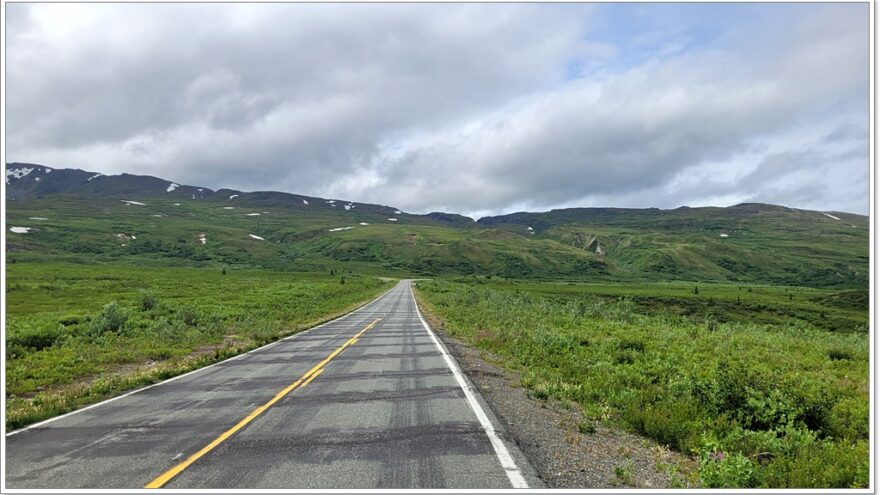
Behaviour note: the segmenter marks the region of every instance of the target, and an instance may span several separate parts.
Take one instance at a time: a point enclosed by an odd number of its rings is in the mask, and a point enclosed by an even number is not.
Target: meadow
[[[290,273],[265,270],[143,267],[119,264],[19,263],[7,265],[6,364],[6,429],[15,429],[127,390],[149,384],[236,355],[330,319],[365,303],[394,284],[377,278],[349,273]]]
[[[538,400],[555,399],[582,409],[584,419],[578,430],[588,434],[598,422],[624,427],[694,457],[699,463],[699,480],[680,479],[681,485],[698,484],[704,487],[868,487],[869,470],[869,352],[867,291],[699,284],[569,284],[503,281],[481,278],[418,282],[418,294],[424,308],[441,322],[446,333],[477,346],[501,365],[520,372],[523,386]]]

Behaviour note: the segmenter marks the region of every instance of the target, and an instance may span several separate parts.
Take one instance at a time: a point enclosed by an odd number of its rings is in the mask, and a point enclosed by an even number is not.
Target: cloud
[[[650,206],[670,207],[752,200],[866,213],[868,190],[868,9],[863,5],[716,6],[730,12],[706,23],[697,14],[708,6],[376,4],[357,5],[11,4],[7,48],[7,158],[107,172],[136,171],[209,187],[280,190],[389,204],[413,211],[445,210],[473,214],[579,205]]]

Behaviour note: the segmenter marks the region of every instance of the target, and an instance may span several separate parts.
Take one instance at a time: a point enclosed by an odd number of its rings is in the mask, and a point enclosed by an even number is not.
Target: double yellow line
[[[270,400],[257,408],[231,428],[227,430],[203,448],[180,463],[165,472],[147,484],[144,488],[160,488],[199,459],[211,451],[228,438],[243,428],[295,389],[304,387],[322,373],[325,365],[345,349],[357,342],[361,335],[376,325],[382,318],[378,318],[372,322],[320,362],[314,366],[301,377],[279,392]]]

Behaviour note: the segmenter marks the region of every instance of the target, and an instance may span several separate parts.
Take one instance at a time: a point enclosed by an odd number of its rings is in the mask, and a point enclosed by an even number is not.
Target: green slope
[[[571,209],[483,218],[475,223],[450,214],[411,215],[390,207],[277,193],[248,193],[220,190],[203,199],[162,194],[142,195],[58,194],[7,202],[7,225],[33,228],[29,233],[7,232],[7,249],[11,261],[54,259],[85,262],[123,262],[181,266],[232,266],[292,270],[356,269],[361,272],[419,276],[456,274],[538,279],[648,281],[670,280],[736,282],[802,286],[866,288],[868,281],[868,218],[858,215],[798,210],[772,205],[740,205],[728,208],[630,209]]]

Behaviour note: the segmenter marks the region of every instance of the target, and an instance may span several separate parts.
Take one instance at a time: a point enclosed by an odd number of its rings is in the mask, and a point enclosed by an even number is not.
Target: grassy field
[[[597,211],[563,210],[506,219],[525,223],[444,223],[427,216],[391,213],[375,205],[358,204],[351,208],[279,200],[271,196],[245,194],[234,199],[201,200],[165,197],[135,197],[141,205],[130,204],[113,197],[60,195],[7,203],[7,224],[34,229],[26,233],[7,232],[7,257],[13,262],[135,263],[141,265],[257,268],[309,272],[350,269],[360,273],[424,276],[487,275],[522,280],[630,282],[696,281],[862,289],[868,282],[868,218],[842,214],[838,221],[819,213],[775,206],[657,210]]]
[[[500,282],[495,280],[479,280],[418,282],[418,292],[427,309],[443,321],[445,331],[492,353],[504,366],[521,371],[527,391],[537,399],[553,398],[580,405],[586,419],[579,429],[588,433],[595,422],[615,423],[694,456],[699,462],[702,487],[866,487],[868,483],[868,373],[867,294],[863,292],[721,285],[695,285],[661,284],[639,286]],[[836,321],[831,329],[820,323],[823,319]]]
[[[57,264],[15,263],[7,266],[6,360],[6,429],[17,428],[126,390],[154,382],[223,359],[309,327],[368,301],[393,284],[373,277],[350,274],[285,273],[262,270],[233,270],[198,268],[147,268],[117,264]]]

